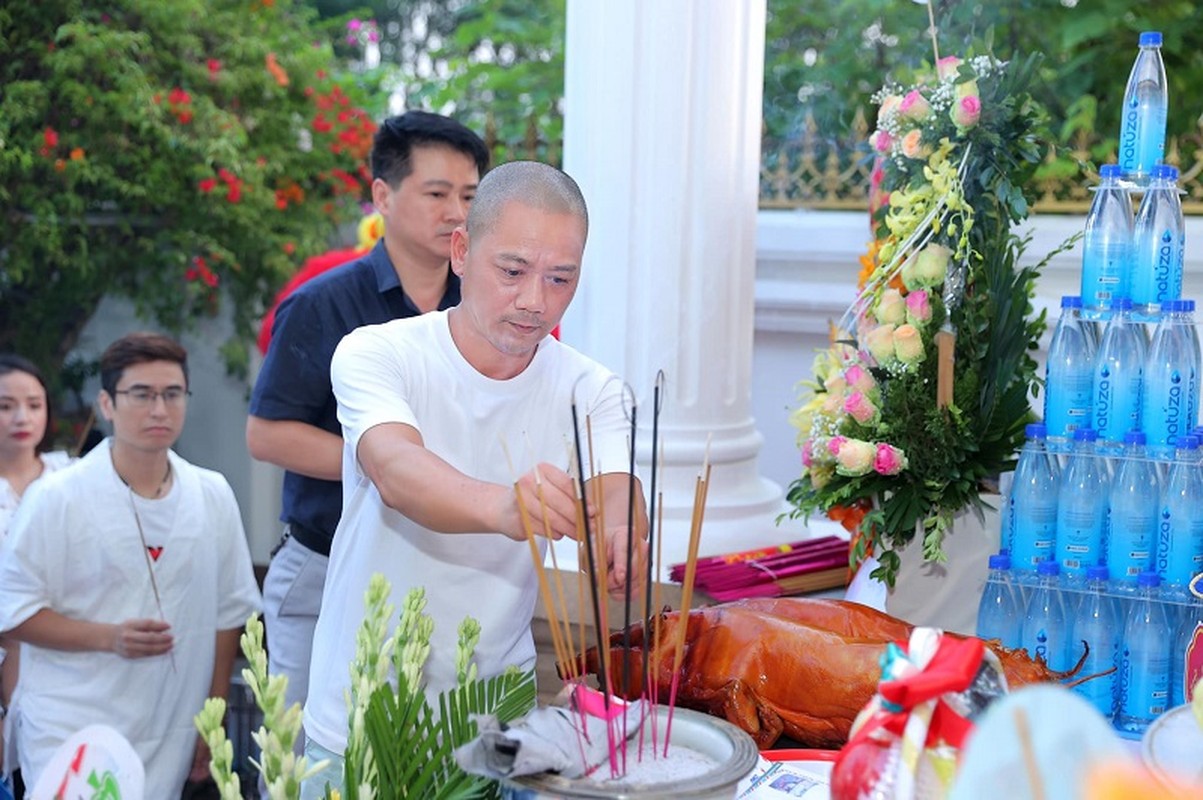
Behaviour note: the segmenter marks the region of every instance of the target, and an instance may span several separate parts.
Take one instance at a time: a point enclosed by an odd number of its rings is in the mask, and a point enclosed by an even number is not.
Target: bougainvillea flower
[[[265,64],[268,71],[280,86],[285,87],[289,86],[289,78],[286,72],[278,62],[275,53],[268,53],[265,59]]]

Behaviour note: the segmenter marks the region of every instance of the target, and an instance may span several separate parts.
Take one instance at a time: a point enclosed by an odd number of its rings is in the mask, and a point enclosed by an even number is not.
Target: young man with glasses
[[[179,798],[186,779],[207,776],[209,755],[191,723],[207,696],[226,696],[241,625],[261,604],[234,492],[220,474],[194,466],[170,450],[183,430],[189,393],[186,351],[170,337],[140,332],[117,340],[101,355],[100,413],[112,424],[112,435],[75,465],[35,483],[18,510],[0,554],[0,630],[22,643],[22,670],[12,708],[18,728],[19,760],[27,785],[35,786],[58,746],[88,724],[109,724],[130,741],[146,768],[145,798]]]

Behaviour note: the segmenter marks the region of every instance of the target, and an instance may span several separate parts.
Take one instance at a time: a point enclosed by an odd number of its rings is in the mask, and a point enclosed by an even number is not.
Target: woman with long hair
[[[50,450],[53,434],[53,420],[50,397],[45,379],[39,369],[25,358],[12,354],[0,354],[0,541],[6,536],[9,524],[22,498],[29,486],[47,473],[66,466],[73,460],[67,452]],[[0,703],[4,709],[9,706],[18,678],[18,654],[16,643],[0,636],[0,659],[3,663],[0,673]],[[10,726],[4,725],[2,775],[7,777],[16,763]],[[7,780],[0,781],[0,798],[5,796]]]

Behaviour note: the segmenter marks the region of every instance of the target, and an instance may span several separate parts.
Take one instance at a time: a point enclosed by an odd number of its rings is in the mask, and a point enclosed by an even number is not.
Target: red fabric
[[[287,282],[277,295],[271,307],[262,320],[257,342],[262,355],[266,355],[269,345],[276,311],[283,300],[307,281],[333,268],[366,254],[369,249],[349,249],[333,250],[306,260],[299,271]]]
[[[977,673],[984,653],[984,646],[981,640],[974,638],[955,639],[949,636],[942,636],[936,653],[923,671],[903,679],[883,682],[879,686],[879,693],[885,700],[906,710],[926,701],[949,692],[962,691],[968,687]]]
[[[333,250],[306,260],[299,271],[289,280],[276,296],[271,307],[263,318],[257,340],[258,347],[262,355],[266,355],[269,347],[276,310],[289,295],[306,282],[331,269],[365,255],[369,249],[347,249]],[[559,339],[560,329],[558,324],[551,333],[554,338]]]

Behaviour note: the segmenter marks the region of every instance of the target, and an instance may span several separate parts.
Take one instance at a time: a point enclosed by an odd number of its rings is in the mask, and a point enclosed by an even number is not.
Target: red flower
[[[280,210],[285,210],[288,205],[288,200],[282,190],[276,190],[275,194],[276,196],[275,205]]]
[[[182,111],[177,114],[178,121],[182,124],[188,124],[192,120],[192,116],[191,112],[186,111]]]
[[[168,93],[168,102],[172,105],[186,105],[191,103],[191,98],[189,93],[179,87],[175,87]]]
[[[230,185],[225,199],[232,204],[236,204],[240,202],[242,195],[241,181]]]
[[[59,138],[59,134],[51,127],[47,126],[43,132],[44,147],[47,149],[52,149],[58,146]]]
[[[221,179],[228,184],[230,184],[238,180],[228,169],[223,167],[218,170],[218,174]]]
[[[312,125],[314,130],[320,133],[327,133],[333,129],[333,124],[327,120],[320,112],[314,119]]]
[[[215,80],[217,79],[218,75],[222,68],[222,64],[220,60],[216,59],[209,59],[205,62],[209,72],[210,79]]]
[[[283,249],[286,254],[291,255],[295,253],[296,248],[294,243],[290,242],[286,242],[283,246]]]
[[[217,185],[217,180],[212,177],[201,180],[197,186],[202,193],[207,194],[211,192]]]

